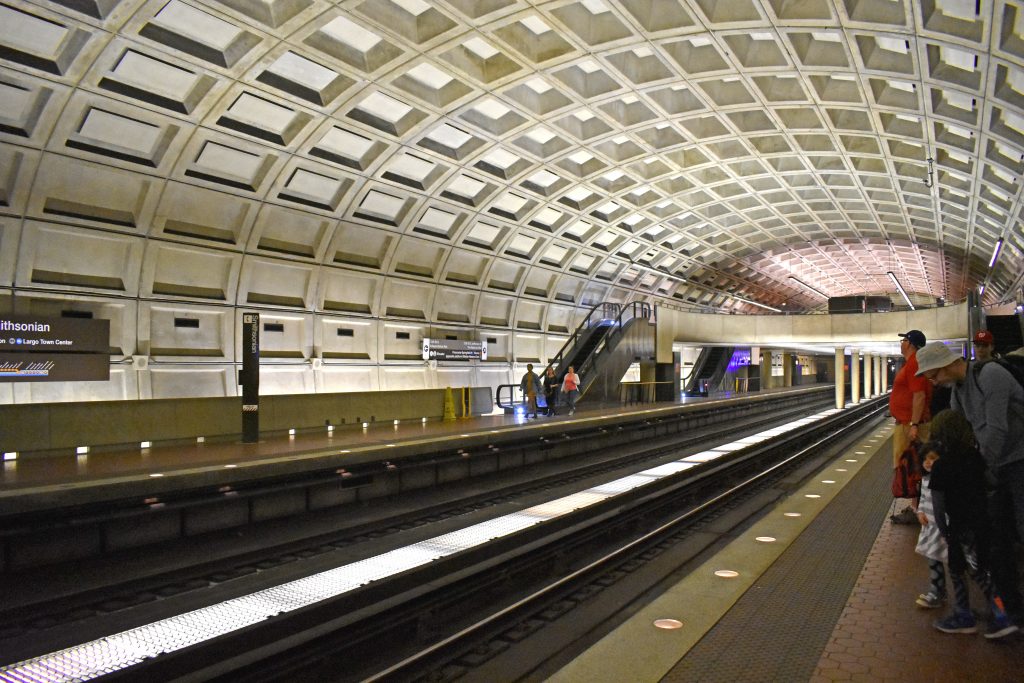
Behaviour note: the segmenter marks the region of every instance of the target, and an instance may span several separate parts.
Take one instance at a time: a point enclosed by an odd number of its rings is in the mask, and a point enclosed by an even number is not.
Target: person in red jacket
[[[893,469],[899,467],[900,457],[911,443],[927,441],[929,437],[930,406],[932,387],[930,383],[917,376],[918,366],[916,356],[917,351],[927,343],[925,335],[919,330],[912,330],[901,334],[901,353],[905,360],[903,367],[897,372],[892,387],[889,403],[890,414],[897,424],[893,434]],[[918,521],[913,502],[891,518],[897,523],[914,523]]]

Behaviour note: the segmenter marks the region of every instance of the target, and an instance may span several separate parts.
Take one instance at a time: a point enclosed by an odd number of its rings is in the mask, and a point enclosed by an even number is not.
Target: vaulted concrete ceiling
[[[917,303],[961,299],[983,284],[985,304],[1014,298],[1023,283],[1021,182],[1024,150],[1024,3],[983,0],[236,0],[3,0],[0,11],[0,286],[20,290],[403,315],[403,292],[428,288],[450,302],[440,320],[489,323],[488,317],[462,316],[460,291],[573,305],[627,298],[758,313],[750,301],[784,310],[821,309],[827,295],[895,294],[891,270]],[[374,311],[367,293],[383,281],[393,290],[387,311]],[[1003,248],[993,270],[988,263],[999,240]]]

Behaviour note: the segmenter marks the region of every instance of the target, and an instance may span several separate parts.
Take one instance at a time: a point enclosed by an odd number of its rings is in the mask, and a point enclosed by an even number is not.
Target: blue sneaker
[[[977,625],[973,614],[956,611],[939,620],[933,622],[933,626],[940,631],[947,633],[952,633],[973,634],[977,632]]]
[[[1019,631],[1019,627],[1015,624],[1004,614],[996,616],[989,622],[988,627],[984,635],[985,639],[994,640],[999,639],[1013,634]]]

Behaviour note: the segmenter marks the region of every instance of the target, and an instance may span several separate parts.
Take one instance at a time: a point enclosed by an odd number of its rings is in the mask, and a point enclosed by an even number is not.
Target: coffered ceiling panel
[[[452,301],[482,302],[475,289],[531,300],[588,305],[597,296],[639,298],[662,304],[744,312],[821,310],[828,295],[895,294],[892,272],[918,305],[961,300],[983,286],[986,304],[1017,298],[1024,283],[1024,215],[1020,179],[1024,166],[1024,2],[1005,0],[325,0],[2,0],[0,11],[0,211],[5,233],[21,234],[13,286],[72,292],[122,274],[96,270],[98,248],[147,253],[139,296],[215,294],[230,305],[268,304],[320,310],[310,263],[321,266],[325,283],[383,278],[389,292],[444,290]],[[37,277],[40,255],[67,276]]]

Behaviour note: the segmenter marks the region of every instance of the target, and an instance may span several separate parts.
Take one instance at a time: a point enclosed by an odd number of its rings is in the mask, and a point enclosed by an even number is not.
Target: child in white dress
[[[930,590],[917,596],[916,604],[924,608],[932,609],[942,606],[946,600],[946,575],[945,564],[948,558],[948,547],[934,516],[934,509],[931,491],[929,489],[930,473],[937,456],[934,451],[926,454],[922,464],[924,471],[917,511],[917,516],[921,526],[915,551],[928,559]]]

